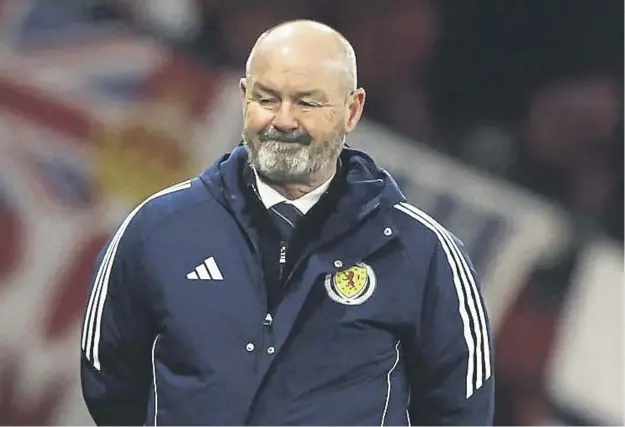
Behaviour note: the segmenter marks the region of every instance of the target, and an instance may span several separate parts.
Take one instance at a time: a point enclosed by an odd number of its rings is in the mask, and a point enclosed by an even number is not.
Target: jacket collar
[[[255,169],[249,166],[253,173],[253,184],[262,203],[268,209],[280,203],[286,203],[291,204],[296,207],[299,211],[305,214],[317,203],[328,189],[333,178],[334,178],[334,174],[327,180],[318,187],[313,190],[294,200],[289,200],[261,179]]]
[[[341,166],[331,183],[323,204],[319,203],[313,208],[327,210],[329,214],[326,221],[315,238],[314,246],[323,245],[340,238],[359,225],[373,213],[388,208],[405,199],[395,182],[387,172],[377,166],[369,156],[361,151],[347,147],[342,150],[340,157]],[[223,156],[218,160],[200,176],[209,191],[239,222],[244,230],[250,230],[255,228],[254,218],[260,208],[264,208],[260,200],[250,202],[249,192],[253,187],[248,160],[247,149],[240,143],[232,152]]]

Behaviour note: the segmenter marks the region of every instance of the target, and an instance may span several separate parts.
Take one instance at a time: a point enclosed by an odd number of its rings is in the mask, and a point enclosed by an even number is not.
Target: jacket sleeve
[[[411,378],[411,398],[409,412],[412,425],[492,425],[494,413],[494,381],[492,340],[488,316],[476,272],[461,242],[443,228],[437,231],[438,243],[431,261],[427,278],[421,317],[413,338],[409,343],[410,350],[408,367]]]
[[[143,425],[146,418],[146,408],[152,382],[151,349],[154,336],[152,330],[145,292],[145,280],[141,265],[139,239],[133,226],[128,218],[110,239],[97,258],[88,296],[81,340],[81,380],[83,396],[91,415],[97,425]]]

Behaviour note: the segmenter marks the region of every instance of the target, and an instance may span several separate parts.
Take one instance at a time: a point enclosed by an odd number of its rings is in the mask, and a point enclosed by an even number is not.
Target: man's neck
[[[272,182],[260,177],[266,183],[284,197],[289,200],[295,200],[314,190],[320,186],[333,176],[336,170],[334,169],[314,177],[309,183],[278,183]]]

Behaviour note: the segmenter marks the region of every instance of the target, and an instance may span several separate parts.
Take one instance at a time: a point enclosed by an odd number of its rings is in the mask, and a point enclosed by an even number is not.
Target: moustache
[[[274,129],[269,129],[264,131],[259,134],[259,138],[261,142],[266,142],[271,141],[285,143],[298,143],[304,145],[310,145],[312,142],[312,137],[308,133],[299,131],[289,132],[284,132],[278,131]]]

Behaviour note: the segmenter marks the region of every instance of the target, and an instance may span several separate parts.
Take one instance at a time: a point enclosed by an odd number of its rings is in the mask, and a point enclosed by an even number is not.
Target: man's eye
[[[271,105],[276,103],[278,101],[274,98],[261,98],[260,97],[259,102],[261,105]]]
[[[314,103],[305,101],[298,101],[298,105],[303,106],[301,107],[312,108],[317,107],[318,105]]]

